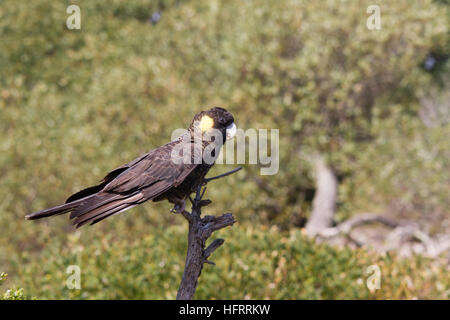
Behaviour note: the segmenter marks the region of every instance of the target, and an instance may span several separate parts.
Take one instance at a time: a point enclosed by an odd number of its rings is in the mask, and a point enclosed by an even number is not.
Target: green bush
[[[438,298],[445,299],[449,298],[447,271],[433,261],[418,257],[409,260],[398,260],[394,257],[369,254],[362,250],[336,249],[326,245],[317,245],[309,240],[298,229],[282,233],[276,228],[244,226],[234,226],[230,229],[219,232],[218,236],[226,238],[225,244],[210,257],[216,266],[206,265],[202,271],[196,295],[197,299],[365,299],[382,298],[387,299]],[[186,227],[173,226],[150,229],[147,234],[139,237],[129,233],[114,233],[98,238],[95,231],[79,232],[69,235],[65,241],[51,240],[41,252],[33,254],[23,252],[14,257],[11,268],[17,272],[17,282],[26,288],[28,293],[39,298],[52,299],[171,299],[175,298],[184,265],[186,246]],[[371,293],[365,284],[369,276],[366,271],[370,265],[378,265],[381,271],[381,288]],[[69,275],[65,272],[70,264],[80,266],[81,290],[68,290],[66,282]]]
[[[195,112],[213,105],[224,105],[235,114],[239,126],[243,128],[280,128],[280,171],[276,176],[259,177],[259,168],[252,166],[224,183],[228,188],[239,183],[237,192],[221,193],[219,207],[231,206],[230,210],[246,211],[245,219],[276,222],[286,227],[307,215],[314,185],[308,156],[318,152],[326,156],[344,183],[351,182],[360,153],[383,129],[383,123],[374,130],[374,122],[385,119],[398,106],[411,121],[416,118],[419,97],[434,85],[432,78],[421,66],[425,56],[433,50],[446,52],[449,43],[446,31],[448,7],[429,1],[398,1],[382,5],[382,31],[371,31],[366,28],[367,1],[313,3],[304,1],[271,1],[260,3],[250,1],[152,2],[91,1],[81,3],[82,30],[68,31],[65,26],[65,3],[38,0],[30,4],[5,1],[0,12],[0,34],[5,45],[0,54],[1,84],[0,119],[2,124],[0,146],[1,190],[8,190],[4,211],[17,217],[49,205],[84,186],[95,183],[107,171],[167,141],[174,129],[186,126]],[[153,26],[144,17],[163,9],[161,20]],[[345,211],[349,200],[343,192],[341,209]],[[447,182],[436,175],[436,186]],[[398,144],[408,141],[399,135]],[[21,187],[24,180],[33,188]],[[381,112],[373,113],[375,106],[381,107]],[[374,158],[375,165],[385,160]]]
[[[26,299],[26,298],[23,293],[23,289],[21,288],[13,288],[7,290],[2,294],[4,295],[0,295],[0,300],[22,300]],[[0,287],[6,279],[7,278],[7,274],[3,272],[1,273],[0,274]]]

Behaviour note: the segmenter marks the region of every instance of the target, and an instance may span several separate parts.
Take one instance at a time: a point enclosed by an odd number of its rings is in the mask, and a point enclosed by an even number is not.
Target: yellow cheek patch
[[[200,128],[202,132],[204,132],[212,128],[214,124],[214,120],[210,117],[206,115],[202,117],[200,123]]]

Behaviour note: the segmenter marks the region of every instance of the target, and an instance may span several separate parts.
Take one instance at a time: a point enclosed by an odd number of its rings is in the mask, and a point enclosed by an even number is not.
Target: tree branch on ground
[[[355,228],[372,223],[378,223],[394,229],[387,235],[385,242],[385,251],[396,250],[400,248],[407,242],[416,241],[422,244],[424,253],[431,257],[436,257],[442,253],[450,249],[450,237],[446,237],[433,239],[425,232],[420,230],[418,226],[412,223],[401,223],[382,215],[371,213],[364,213],[358,215],[343,222],[334,227],[326,228],[321,230],[316,233],[315,238],[327,240],[338,237],[344,237],[359,247],[369,244],[355,238],[351,233]]]

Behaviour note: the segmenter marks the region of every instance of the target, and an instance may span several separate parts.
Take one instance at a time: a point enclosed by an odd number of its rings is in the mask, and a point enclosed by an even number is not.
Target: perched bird
[[[202,183],[205,176],[214,163],[215,158],[218,154],[217,150],[210,146],[221,146],[236,134],[236,128],[232,114],[223,108],[214,107],[209,110],[199,112],[194,118],[186,132],[177,139],[153,150],[128,163],[109,172],[99,184],[82,190],[70,196],[64,204],[27,215],[26,219],[32,220],[70,212],[70,220],[77,228],[86,224],[94,224],[112,215],[117,214],[149,200],[156,201],[167,200],[175,205],[173,211],[178,212],[184,212],[185,201],[198,187]],[[197,157],[202,153],[209,149],[213,160],[205,161],[204,157]]]

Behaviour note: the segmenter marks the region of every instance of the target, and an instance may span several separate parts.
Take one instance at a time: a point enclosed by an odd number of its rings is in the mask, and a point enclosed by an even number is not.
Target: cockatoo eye
[[[233,121],[233,123],[227,126],[226,129],[226,138],[227,140],[231,139],[235,136],[237,129],[235,124]]]

